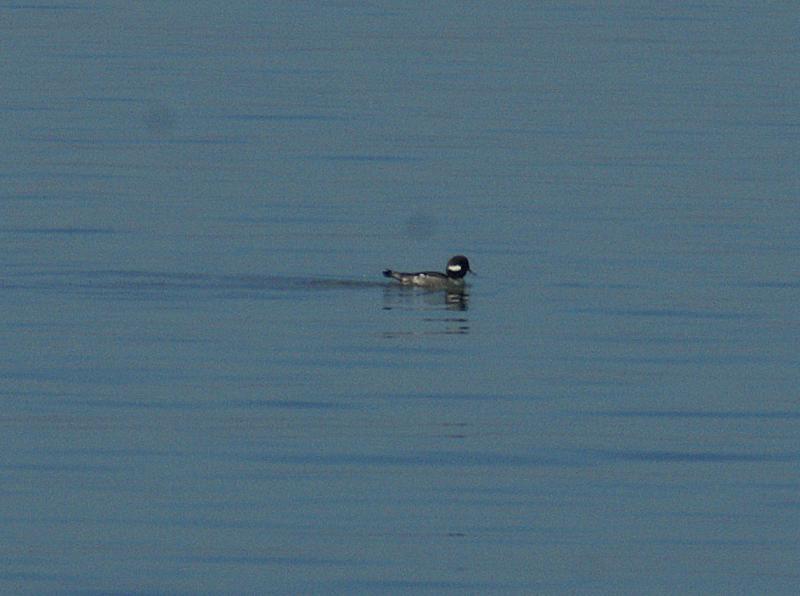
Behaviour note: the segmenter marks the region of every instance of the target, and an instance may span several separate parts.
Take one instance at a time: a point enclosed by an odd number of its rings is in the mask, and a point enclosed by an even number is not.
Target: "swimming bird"
[[[459,290],[465,286],[464,277],[469,272],[473,273],[467,258],[462,255],[456,255],[448,261],[445,273],[429,271],[409,273],[387,269],[383,271],[383,276],[395,279],[404,285],[412,285],[430,289]]]

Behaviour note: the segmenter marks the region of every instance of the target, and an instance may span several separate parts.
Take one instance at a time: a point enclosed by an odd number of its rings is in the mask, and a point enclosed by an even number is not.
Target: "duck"
[[[383,276],[397,280],[400,284],[420,287],[433,290],[458,290],[464,288],[466,273],[476,274],[471,270],[469,261],[465,255],[456,255],[448,260],[444,274],[436,271],[404,272],[388,269],[382,271]]]

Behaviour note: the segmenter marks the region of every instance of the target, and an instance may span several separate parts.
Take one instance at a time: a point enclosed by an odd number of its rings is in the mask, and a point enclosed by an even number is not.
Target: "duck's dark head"
[[[462,255],[456,255],[448,261],[446,269],[447,276],[452,279],[462,279],[467,273],[471,271],[468,259]]]

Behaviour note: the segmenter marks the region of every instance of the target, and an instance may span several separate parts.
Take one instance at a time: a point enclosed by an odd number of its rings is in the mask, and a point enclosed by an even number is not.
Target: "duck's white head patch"
[[[458,264],[451,264],[447,266],[447,270],[453,272],[458,272],[462,270],[462,266]]]

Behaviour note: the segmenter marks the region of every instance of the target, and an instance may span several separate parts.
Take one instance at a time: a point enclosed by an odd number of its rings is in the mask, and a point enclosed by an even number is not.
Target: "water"
[[[11,593],[73,592],[196,593],[793,593],[800,578],[798,336],[800,317],[797,42],[795,10],[788,5],[545,4],[272,2],[266,3],[90,3],[2,3],[0,174],[0,471],[0,591]],[[379,274],[384,267],[439,269],[456,253],[467,254],[477,274],[463,298],[392,287]]]

